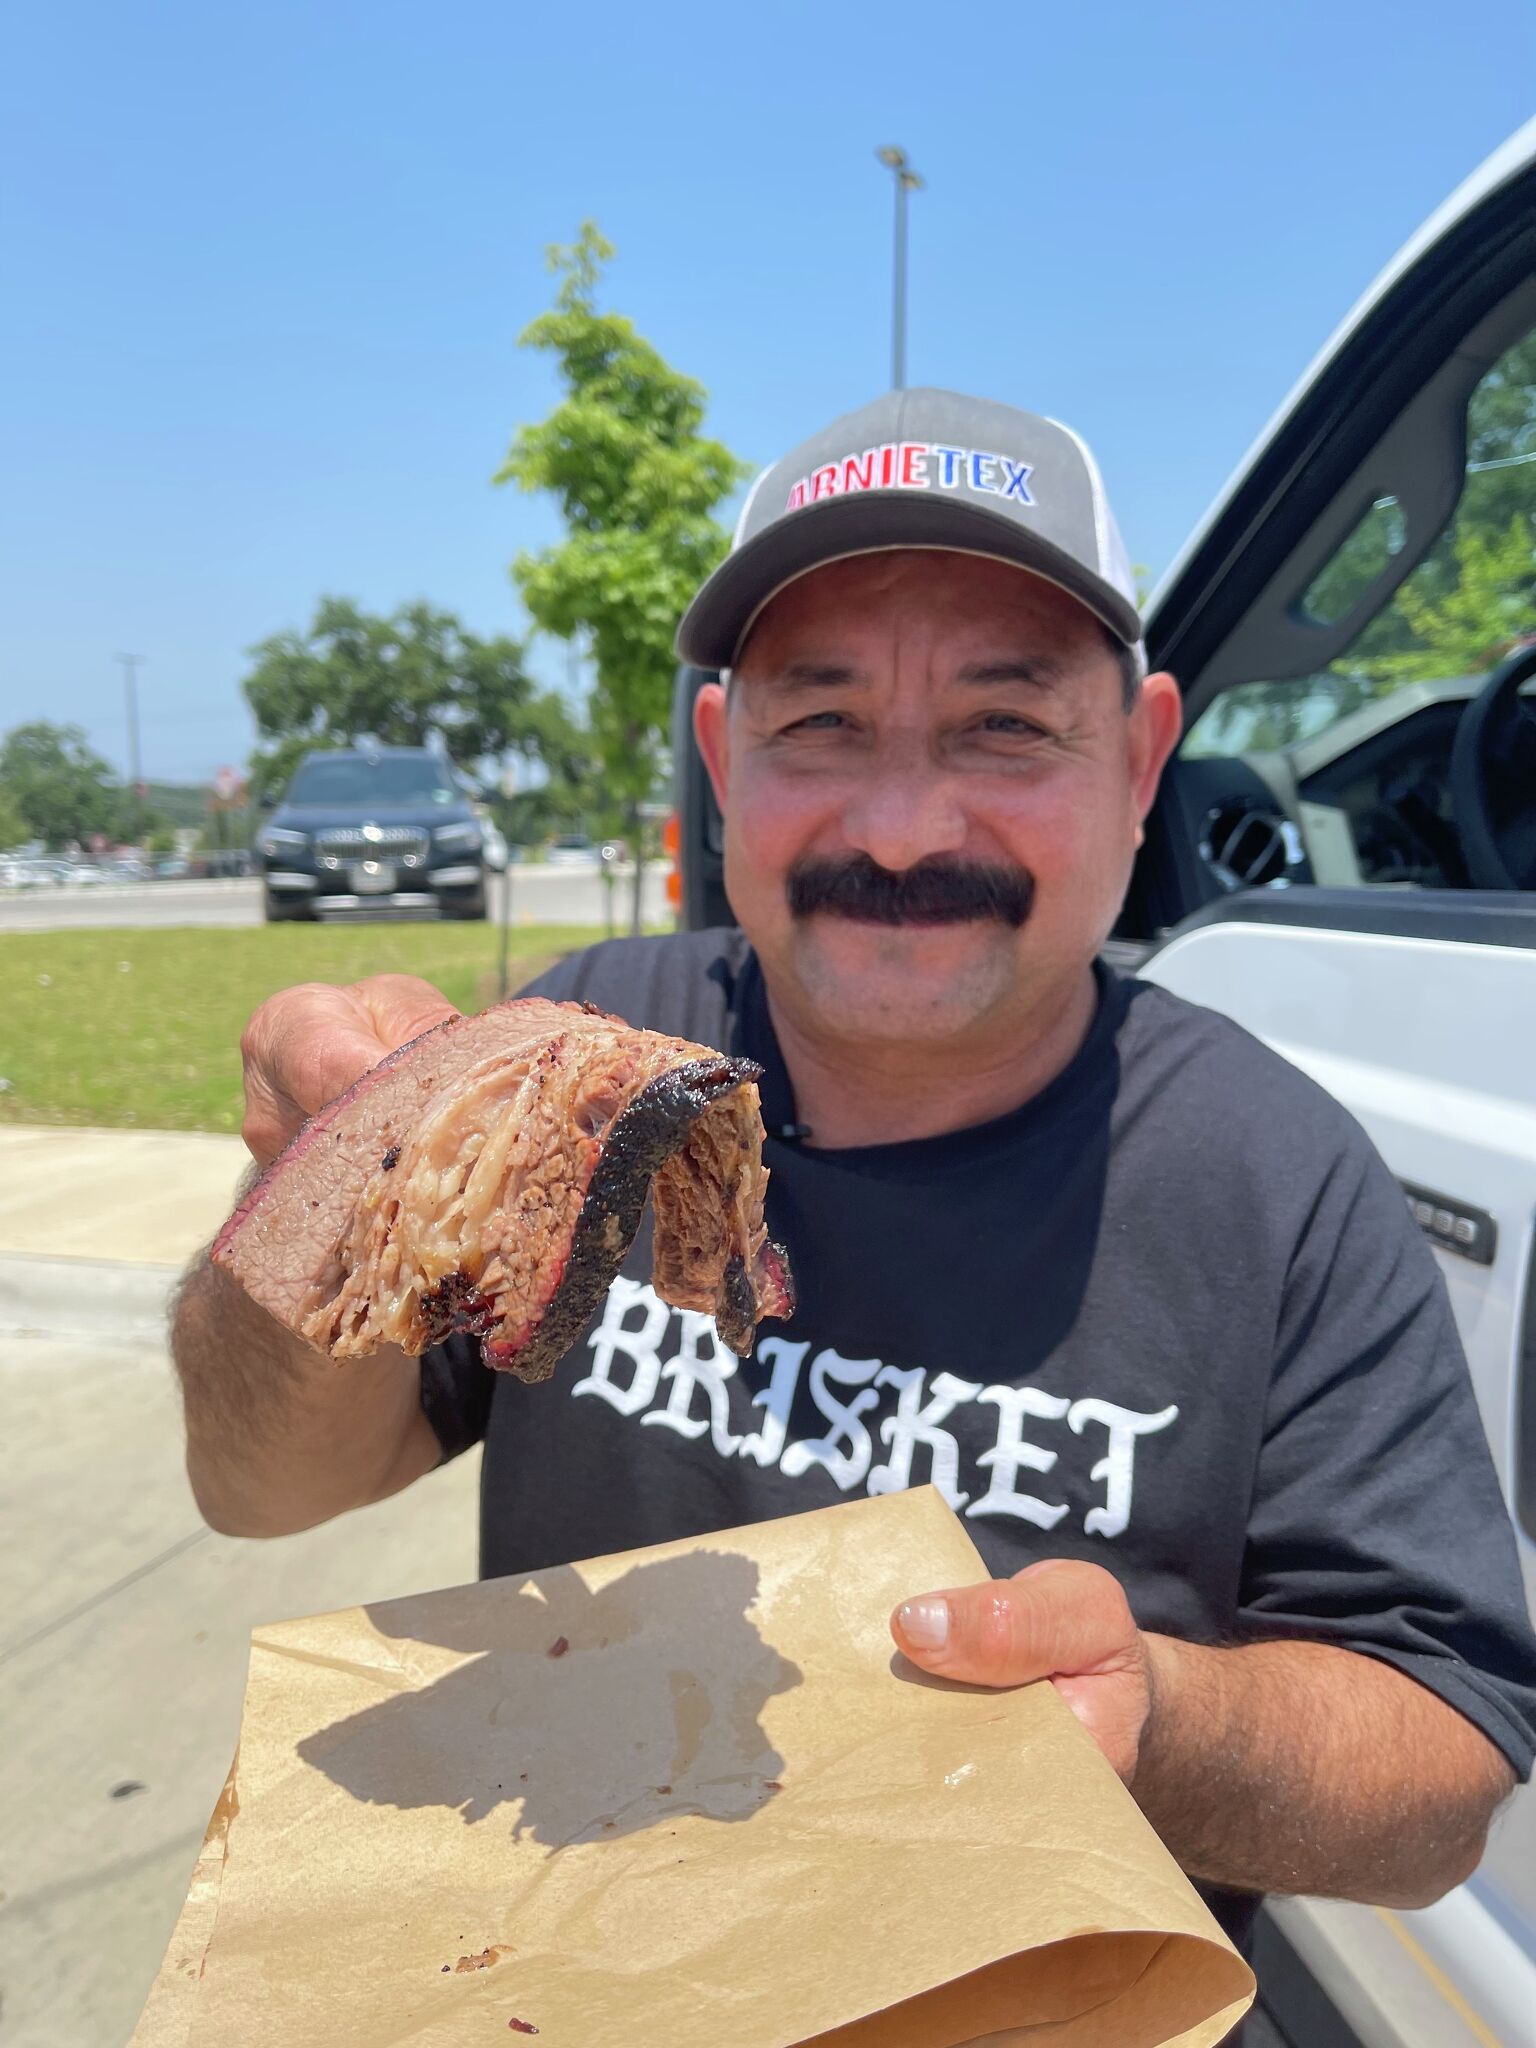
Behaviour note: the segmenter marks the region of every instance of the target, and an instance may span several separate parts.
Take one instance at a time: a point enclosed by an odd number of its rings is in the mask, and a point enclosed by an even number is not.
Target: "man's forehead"
[[[735,672],[750,676],[818,669],[857,670],[878,655],[882,639],[895,627],[932,629],[952,647],[956,661],[970,668],[1037,664],[1042,680],[1058,678],[1104,639],[1097,621],[1077,600],[1038,574],[990,558],[933,550],[895,550],[843,559],[800,577],[775,594],[751,627]]]

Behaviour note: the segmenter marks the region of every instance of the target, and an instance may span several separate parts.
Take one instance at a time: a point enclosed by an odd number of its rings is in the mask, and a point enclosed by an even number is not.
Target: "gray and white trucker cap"
[[[1091,451],[1073,431],[1057,422],[1004,405],[935,389],[891,392],[812,437],[758,476],[742,511],[728,557],[701,587],[678,628],[678,653],[697,668],[730,668],[757,616],[775,594],[801,574],[840,558],[896,548],[937,548],[976,554],[1016,564],[1059,585],[1089,608],[1122,644],[1136,646],[1141,631],[1132,572]]]

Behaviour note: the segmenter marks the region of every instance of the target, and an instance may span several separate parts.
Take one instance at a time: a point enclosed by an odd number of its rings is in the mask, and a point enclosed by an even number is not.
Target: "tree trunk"
[[[632,854],[634,865],[631,906],[630,932],[632,936],[640,936],[642,929],[642,898],[644,866],[642,831],[638,800],[629,800],[624,807],[626,835]]]

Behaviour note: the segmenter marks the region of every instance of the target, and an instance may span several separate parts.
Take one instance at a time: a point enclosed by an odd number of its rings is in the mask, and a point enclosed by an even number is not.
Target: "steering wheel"
[[[1536,673],[1535,642],[1517,650],[1500,664],[1462,714],[1454,739],[1450,780],[1454,814],[1472,886],[1492,890],[1536,890],[1536,704],[1521,697],[1521,686]]]

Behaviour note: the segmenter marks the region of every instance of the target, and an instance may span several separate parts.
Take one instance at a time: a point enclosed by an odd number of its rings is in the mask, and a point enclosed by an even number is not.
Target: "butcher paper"
[[[969,1537],[936,1490],[923,1489],[575,1565],[260,1629],[254,1637],[239,1750],[133,2048],[448,2048],[537,2034],[542,2048],[791,2048],[928,2048],[1025,2043],[1061,2048],[1192,2048],[1220,2041],[1251,2002],[1253,1978],[1051,1685],[997,1693],[931,1680],[893,1653],[886,1616],[902,1597],[987,1576]]]

